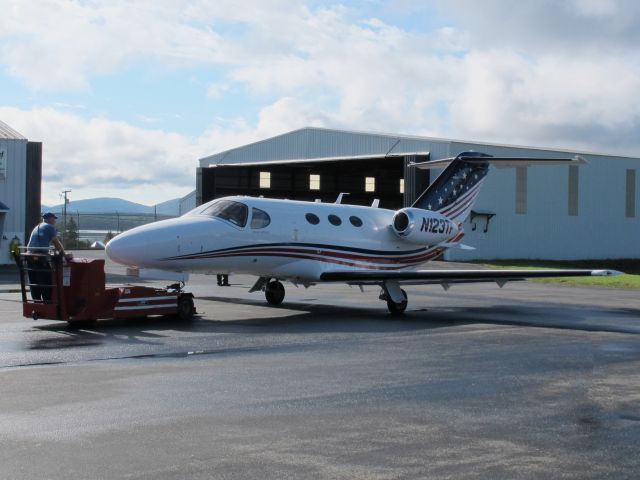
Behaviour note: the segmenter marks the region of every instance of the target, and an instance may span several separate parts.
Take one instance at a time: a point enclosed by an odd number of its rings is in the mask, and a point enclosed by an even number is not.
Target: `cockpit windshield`
[[[243,227],[247,224],[248,211],[248,207],[242,203],[229,200],[221,200],[213,203],[204,209],[198,212],[198,214],[222,219],[227,221],[239,227]]]

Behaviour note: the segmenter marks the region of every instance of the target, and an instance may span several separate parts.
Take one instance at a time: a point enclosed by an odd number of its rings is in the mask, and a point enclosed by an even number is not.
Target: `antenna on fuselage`
[[[342,200],[345,195],[349,195],[351,193],[345,192],[340,192],[335,202],[335,204],[341,204],[342,202]]]
[[[377,208],[379,207],[380,199],[374,199],[371,205],[372,208]]]

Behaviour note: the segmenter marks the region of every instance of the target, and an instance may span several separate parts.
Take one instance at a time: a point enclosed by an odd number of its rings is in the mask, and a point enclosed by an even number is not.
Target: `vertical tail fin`
[[[455,221],[464,222],[470,212],[489,169],[489,161],[485,160],[493,157],[489,155],[477,152],[465,152],[452,159],[448,159],[449,164],[445,169],[415,202],[412,207],[435,211],[442,214]],[[433,165],[425,168],[438,168],[437,162],[428,162]]]
[[[564,158],[495,157],[479,152],[464,152],[453,158],[430,161],[414,164],[415,167],[423,169],[446,168],[415,202],[412,207],[435,211],[444,215],[450,219],[462,223],[467,218],[476,199],[491,164],[499,168],[525,167],[535,165],[582,165],[587,163],[583,158],[576,156],[571,159]]]

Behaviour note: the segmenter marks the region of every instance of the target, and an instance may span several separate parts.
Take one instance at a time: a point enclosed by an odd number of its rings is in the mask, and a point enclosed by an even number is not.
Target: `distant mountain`
[[[72,201],[67,205],[67,213],[112,213],[116,212],[126,214],[139,214],[144,213],[146,214],[153,213],[153,207],[144,205],[118,198],[97,198],[91,199]],[[56,213],[61,213],[63,210],[63,204],[52,206],[42,207],[43,211],[47,210]]]
[[[97,198],[93,199],[87,199],[68,202],[67,213],[113,213],[117,212],[123,214],[154,214],[166,216],[179,216],[179,209],[180,199],[174,199],[160,203],[154,206],[149,206],[133,202],[119,198]],[[42,205],[42,212],[50,211],[56,213],[61,213],[63,210],[63,204],[52,206]]]

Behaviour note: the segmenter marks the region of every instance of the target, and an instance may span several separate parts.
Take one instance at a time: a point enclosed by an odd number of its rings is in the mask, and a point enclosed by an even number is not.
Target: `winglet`
[[[594,270],[591,272],[591,276],[615,276],[622,275],[625,273],[620,271],[614,270]]]

